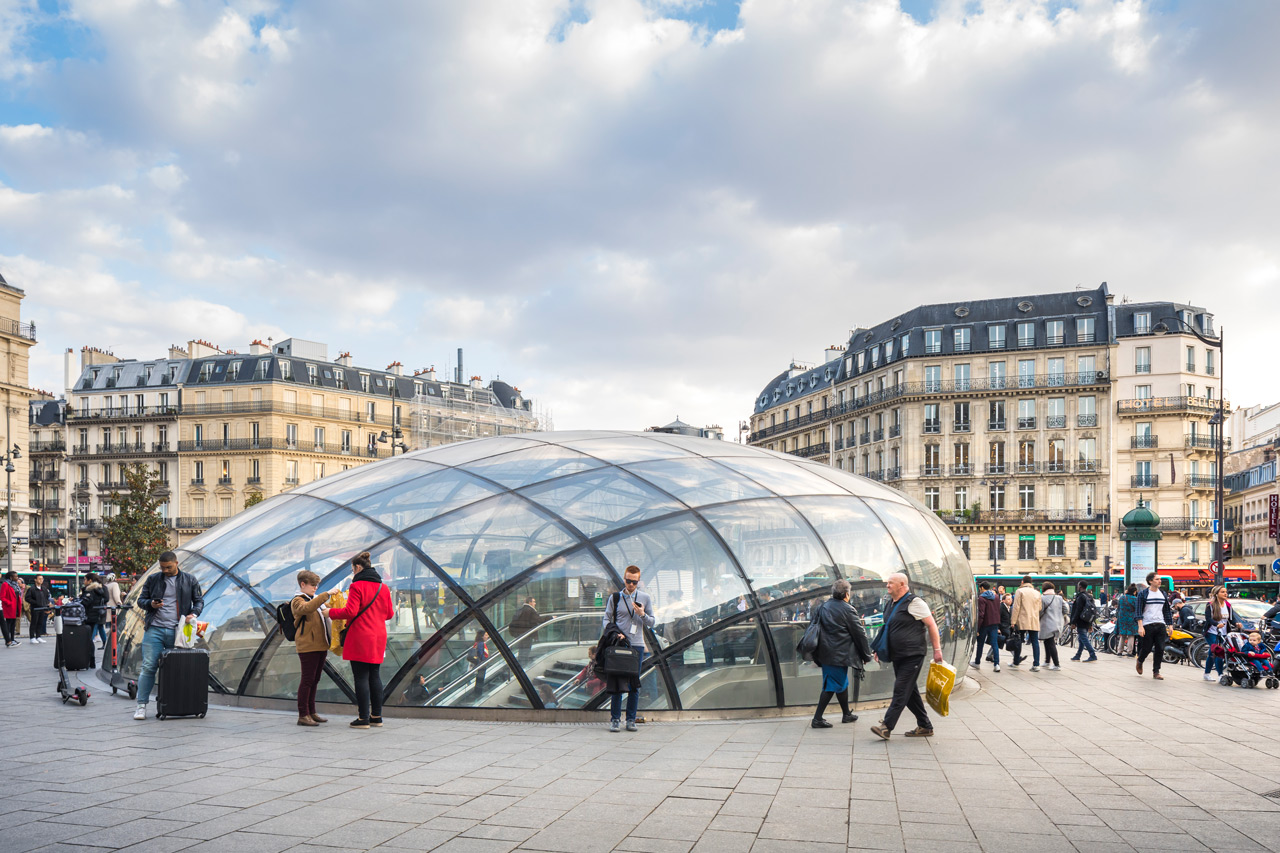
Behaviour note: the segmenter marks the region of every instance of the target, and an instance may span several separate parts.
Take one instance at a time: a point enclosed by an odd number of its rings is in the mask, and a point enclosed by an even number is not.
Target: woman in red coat
[[[17,620],[22,614],[23,595],[18,584],[18,577],[16,572],[9,572],[0,587],[0,624],[6,648],[21,644],[15,637]]]
[[[395,616],[389,590],[371,564],[369,552],[363,552],[352,559],[353,580],[348,593],[345,607],[329,609],[329,618],[347,620],[347,632],[343,647],[343,659],[351,664],[360,715],[349,726],[366,729],[372,726],[382,726],[382,710],[383,688],[379,670],[385,656],[388,635],[386,621]]]

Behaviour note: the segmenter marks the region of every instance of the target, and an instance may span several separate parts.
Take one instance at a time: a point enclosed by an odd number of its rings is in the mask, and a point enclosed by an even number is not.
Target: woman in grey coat
[[[815,610],[810,621],[818,623],[819,641],[813,659],[821,666],[823,675],[823,688],[811,727],[816,728],[829,728],[833,726],[822,717],[833,695],[837,698],[842,709],[842,723],[856,722],[858,715],[851,713],[848,702],[849,668],[854,668],[854,678],[862,678],[864,664],[872,659],[871,649],[860,617],[848,601],[851,588],[847,580],[837,580],[832,588],[832,597]]]
[[[1039,637],[1043,642],[1047,670],[1060,670],[1057,648],[1057,638],[1062,633],[1069,610],[1064,598],[1056,592],[1055,585],[1051,582],[1045,582],[1042,589]]]

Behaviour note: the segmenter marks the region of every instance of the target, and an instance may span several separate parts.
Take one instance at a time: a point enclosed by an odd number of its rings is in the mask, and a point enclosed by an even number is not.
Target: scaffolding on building
[[[488,388],[447,388],[449,389],[443,398],[429,395],[418,395],[412,400],[410,429],[408,437],[411,449],[421,449],[469,439],[549,430],[553,429],[550,413],[543,408],[534,406],[529,409],[504,407]]]

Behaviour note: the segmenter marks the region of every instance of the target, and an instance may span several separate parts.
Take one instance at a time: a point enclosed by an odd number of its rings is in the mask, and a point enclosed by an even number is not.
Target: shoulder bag
[[[380,583],[378,589],[370,599],[360,610],[342,629],[339,636],[340,644],[344,646],[347,634],[350,628],[369,608],[376,601],[382,590],[384,585]]]

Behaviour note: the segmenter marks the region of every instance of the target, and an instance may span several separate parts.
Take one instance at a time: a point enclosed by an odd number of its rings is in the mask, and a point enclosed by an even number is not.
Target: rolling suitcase
[[[84,624],[64,624],[56,643],[54,668],[62,667],[70,671],[92,670],[95,666],[95,659],[92,627]]]
[[[176,648],[164,652],[160,658],[157,673],[157,694],[156,698],[157,718],[162,720],[170,717],[189,716],[205,717],[208,705],[209,654],[207,650]]]

